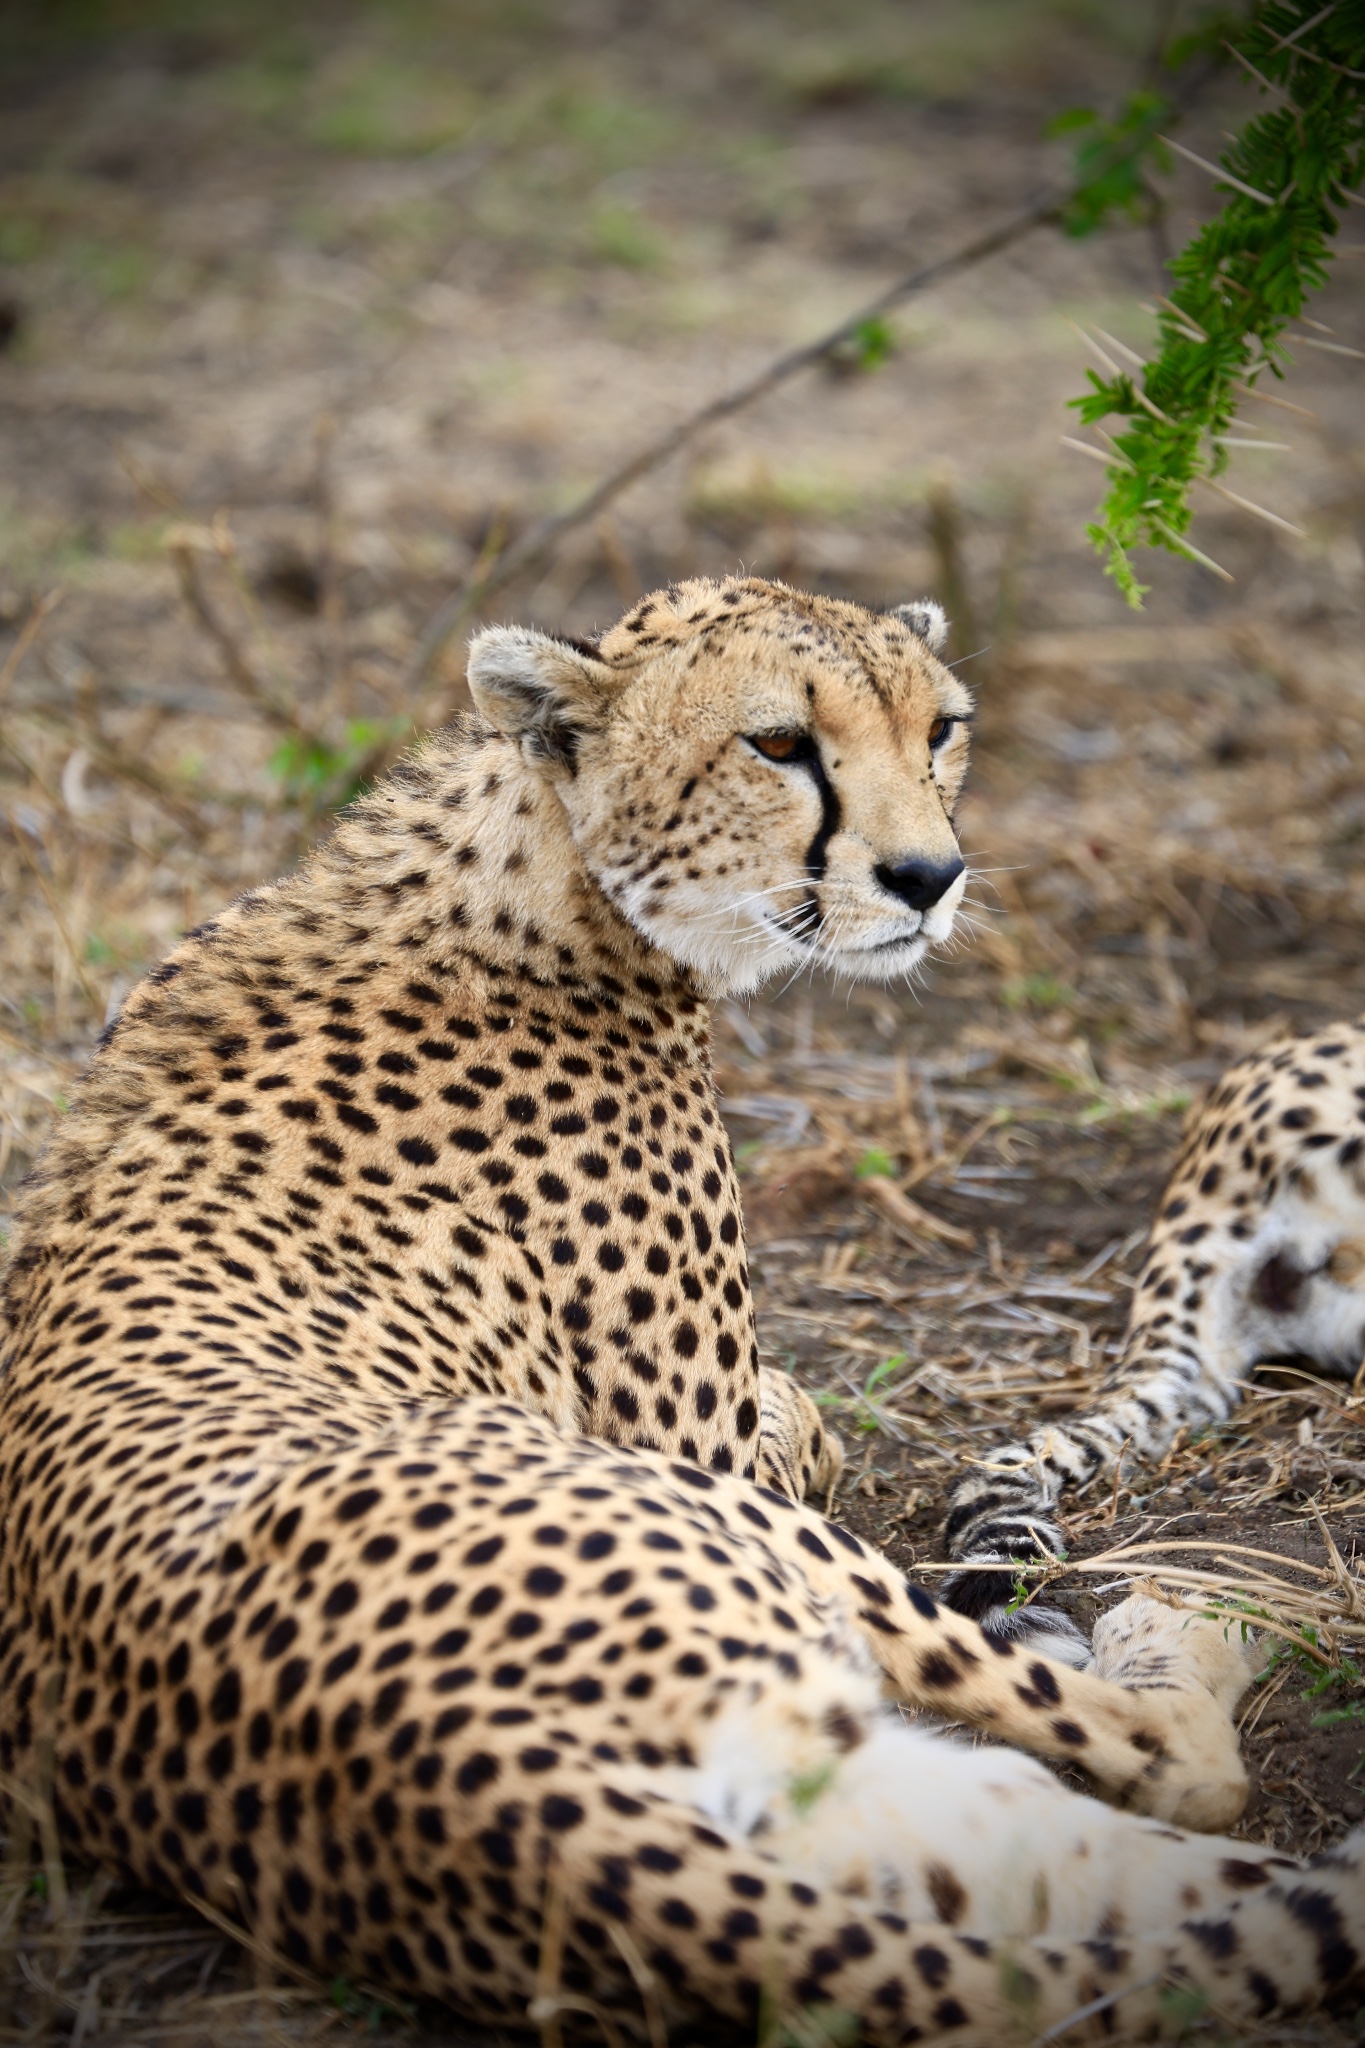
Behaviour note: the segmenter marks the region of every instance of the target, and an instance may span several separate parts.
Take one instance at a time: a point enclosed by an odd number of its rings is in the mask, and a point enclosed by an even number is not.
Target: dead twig
[[[894,1181],[876,1174],[862,1184],[863,1192],[878,1207],[897,1230],[914,1238],[928,1237],[941,1240],[965,1250],[974,1248],[977,1240],[973,1232],[952,1224],[932,1213],[910,1197]]]
[[[229,674],[244,695],[273,724],[291,736],[300,730],[293,707],[260,675],[237,638],[210,599],[199,566],[199,557],[206,553],[223,555],[221,540],[212,530],[181,522],[168,530],[164,544],[174,563],[186,607],[218,650]]]
[[[0,705],[4,700],[26,655],[41,631],[47,619],[62,601],[65,592],[59,587],[50,591],[33,605],[28,619],[16,637],[0,669]]]

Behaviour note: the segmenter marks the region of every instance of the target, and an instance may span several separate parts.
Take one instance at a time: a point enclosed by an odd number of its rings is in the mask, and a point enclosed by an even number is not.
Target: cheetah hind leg
[[[554,1883],[564,1898],[602,1898],[602,1872],[629,1872],[630,1892],[612,1901],[653,1975],[670,2019],[709,2014],[752,2024],[762,2002],[776,2019],[831,2006],[858,2018],[867,2048],[948,2034],[962,2048],[1004,2048],[1065,2031],[1069,2040],[1146,2039],[1182,2021],[1162,2004],[1172,1982],[1234,2024],[1315,2005],[1359,1976],[1365,1948],[1365,1833],[1306,1866],[1237,1840],[1187,1834],[1070,1792],[1028,1757],[932,1735],[880,1710],[863,1671],[835,1651],[783,1688],[738,1692],[697,1734],[692,1759],[663,1769],[614,1765],[611,1795],[577,1800],[592,1821],[562,1838]],[[1159,1680],[1191,1662],[1226,1696],[1239,1679],[1239,1661],[1197,1634],[1209,1624],[1138,1601],[1110,1634],[1115,1668]],[[587,1966],[615,1969],[619,1998],[630,2001],[630,1983],[605,1947]]]
[[[841,1440],[826,1427],[813,1400],[788,1373],[765,1367],[761,1368],[760,1441],[757,1482],[796,1501],[810,1495],[828,1506],[843,1468],[844,1456]]]

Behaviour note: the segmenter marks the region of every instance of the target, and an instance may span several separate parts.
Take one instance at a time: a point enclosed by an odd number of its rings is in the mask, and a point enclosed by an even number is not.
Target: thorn
[[[1274,48],[1289,48],[1310,29],[1331,15],[1335,10],[1337,0],[1328,0],[1328,4],[1321,8],[1318,12],[1299,24],[1286,35],[1275,39]]]
[[[1116,462],[1131,473],[1133,465],[1117,452],[1111,455],[1083,441],[1064,435],[1059,437],[1060,444],[1085,455],[1107,467]]]
[[[1068,324],[1087,345],[1106,370],[1115,377],[1122,375],[1120,367],[1083,328],[1073,321],[1068,320]]]
[[[1235,583],[1235,578],[1219,564],[1195,547],[1183,536],[1177,533],[1162,519],[1153,515],[1152,523],[1164,534],[1176,551],[1185,555],[1207,569],[1229,585]]]
[[[1192,163],[1209,173],[1217,180],[1231,186],[1245,195],[1268,207],[1277,205],[1277,200],[1253,188],[1222,167],[1213,163],[1170,138],[1159,135],[1155,138]]]
[[[1284,337],[1287,341],[1328,353],[1365,361],[1365,351],[1340,344],[1318,340],[1312,337],[1287,331]]]
[[[1267,78],[1229,41],[1224,39],[1223,48],[1266,90],[1279,98],[1297,112],[1296,104],[1290,94]]]
[[[1111,376],[1119,377],[1125,374],[1120,367],[1093,338],[1075,322],[1068,320],[1068,324],[1089,347]],[[1129,382],[1136,400],[1149,414],[1164,424],[1171,424],[1166,415],[1160,411],[1141,388],[1130,377]]]
[[[1210,338],[1185,311],[1172,300],[1157,293],[1157,303],[1182,322],[1190,337],[1202,342],[1207,342]]]
[[[1222,497],[1275,526],[1298,537],[1307,538],[1307,530],[1231,490],[1207,475],[1195,479]]]
[[[1097,326],[1096,331],[1105,342],[1139,368],[1145,368],[1147,360],[1105,330]]]
[[[1233,449],[1239,448],[1282,451],[1290,450],[1293,445],[1262,440],[1239,438],[1229,434],[1214,434],[1209,437],[1212,442]]]
[[[1271,394],[1262,392],[1249,385],[1238,384],[1233,387],[1240,398],[1258,401],[1279,409],[1285,410],[1310,420],[1318,420],[1318,415],[1311,410]]]

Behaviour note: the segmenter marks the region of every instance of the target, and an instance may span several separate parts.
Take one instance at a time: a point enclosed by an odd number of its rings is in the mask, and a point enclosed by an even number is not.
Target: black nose
[[[923,911],[935,905],[964,871],[965,864],[959,856],[941,864],[918,860],[910,860],[893,865],[878,865],[875,870],[876,880],[887,890],[914,910]]]

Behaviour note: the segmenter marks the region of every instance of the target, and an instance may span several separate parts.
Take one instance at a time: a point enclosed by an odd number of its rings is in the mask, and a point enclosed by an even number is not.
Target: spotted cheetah
[[[71,1853],[227,1916],[303,1973],[361,1976],[511,2024],[595,2011],[632,2035],[687,2016],[744,2028],[808,2005],[847,2008],[874,2044],[1052,2026],[1089,2003],[1147,2025],[1167,1976],[1204,1988],[1229,2015],[1303,2006],[1354,1976],[1365,1919],[1365,1851],[1356,1839],[1311,1869],[1184,1829],[1227,1826],[1246,1795],[1229,1712],[1248,1675],[1247,1652],[1197,1616],[1138,1599],[1109,1616],[1085,1674],[988,1639],[799,1498],[834,1475],[838,1455],[804,1394],[758,1366],[736,1183],[711,1084],[705,1001],[807,961],[863,978],[896,978],[950,932],[964,876],[951,816],[966,765],[969,694],[937,657],[942,616],[926,605],[881,615],[757,580],[679,585],[641,602],[597,644],[490,629],[471,650],[472,718],[430,741],[356,806],[304,869],[196,932],[129,998],[23,1196],[4,1280],[7,1335],[0,1394],[0,1773],[14,1787],[52,1755],[55,1815]],[[1079,1766],[1124,1812],[1084,1799],[1011,1750],[972,1750],[901,1721],[887,1695]]]
[[[1047,1645],[1051,1655],[1084,1666],[1089,1647],[1066,1616],[1036,1604],[1017,1616],[1009,1613],[1018,1563],[1060,1555],[1064,1538],[1055,1516],[1059,1495],[1111,1473],[1122,1458],[1158,1461],[1182,1430],[1220,1425],[1234,1409],[1243,1380],[1258,1362],[1293,1355],[1308,1358],[1329,1374],[1352,1378],[1365,1358],[1365,1019],[1278,1041],[1233,1066],[1189,1117],[1179,1156],[1150,1234],[1119,1360],[1091,1413],[995,1450],[955,1488],[945,1528],[950,1557],[972,1566],[946,1585],[948,1601],[998,1634]]]

